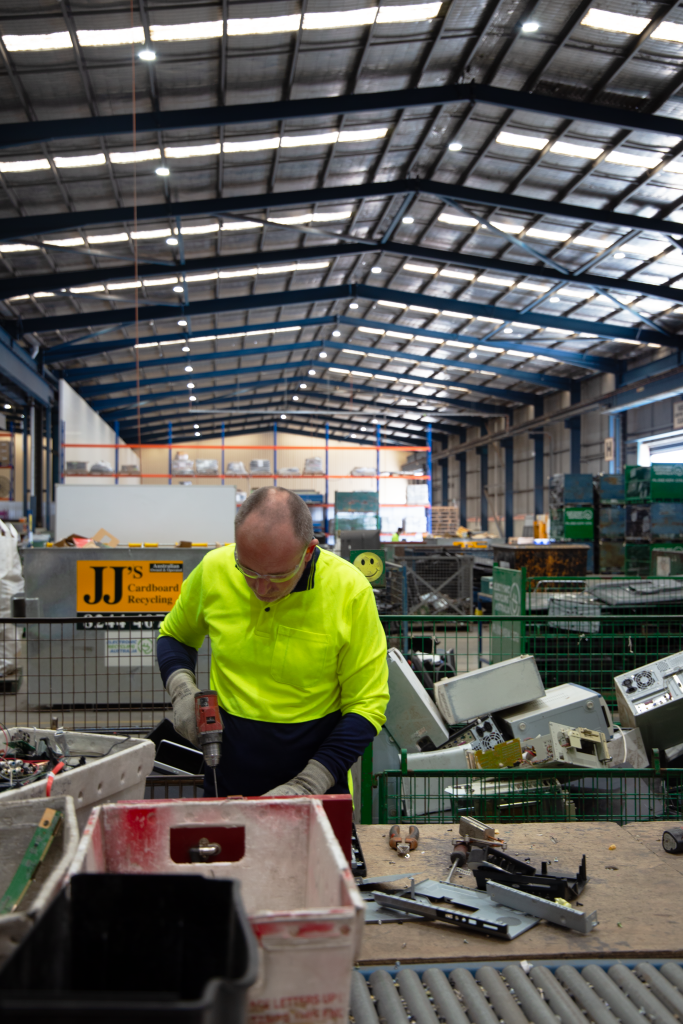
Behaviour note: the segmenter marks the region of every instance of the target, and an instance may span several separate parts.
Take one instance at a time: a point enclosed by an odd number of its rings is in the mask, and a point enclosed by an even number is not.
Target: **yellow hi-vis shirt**
[[[361,715],[379,731],[386,719],[384,713],[389,698],[386,636],[381,626],[371,585],[351,563],[318,548],[294,592],[268,605],[255,597],[235,563],[235,544],[209,552],[183,583],[180,597],[161,625],[160,633],[199,650],[206,634],[211,640],[211,688],[217,692],[220,705],[231,714],[242,718],[271,723],[298,723],[317,719],[336,711]]]

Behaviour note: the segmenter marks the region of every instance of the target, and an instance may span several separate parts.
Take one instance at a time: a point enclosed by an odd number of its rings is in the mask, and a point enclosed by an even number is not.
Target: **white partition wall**
[[[63,380],[59,381],[59,415],[63,436],[60,441],[70,446],[63,449],[62,458],[65,473],[67,462],[87,463],[88,472],[93,464],[102,461],[109,463],[113,471],[116,461],[116,449],[112,447],[117,441],[115,431]],[[115,478],[100,474],[90,476],[65,476],[65,483],[69,485],[115,485]],[[119,466],[134,465],[140,468],[140,458],[131,448],[118,449]],[[121,486],[139,486],[140,478],[133,476],[129,478],[118,478]]]
[[[173,545],[181,541],[212,544],[228,543],[234,541],[235,487],[198,488],[181,486],[165,488],[163,492],[156,488],[142,487],[132,488],[83,486],[74,484],[56,486],[56,537],[62,538],[74,533],[90,537],[102,528],[111,533],[123,544],[153,542],[163,545]]]

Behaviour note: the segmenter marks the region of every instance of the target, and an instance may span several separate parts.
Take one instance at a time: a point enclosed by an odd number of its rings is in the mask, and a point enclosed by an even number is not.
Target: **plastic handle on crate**
[[[59,761],[55,766],[48,774],[47,779],[45,796],[50,797],[54,781],[56,775],[65,768],[65,762]]]

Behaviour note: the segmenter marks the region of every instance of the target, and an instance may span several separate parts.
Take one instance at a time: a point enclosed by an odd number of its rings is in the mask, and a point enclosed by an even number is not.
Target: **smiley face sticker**
[[[350,560],[355,567],[365,576],[372,586],[380,586],[384,585],[385,563],[385,552],[382,550],[367,550],[363,551],[350,551]]]

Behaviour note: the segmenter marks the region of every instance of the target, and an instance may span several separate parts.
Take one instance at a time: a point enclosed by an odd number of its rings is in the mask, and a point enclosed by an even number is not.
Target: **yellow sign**
[[[183,562],[131,561],[103,560],[81,560],[77,561],[77,613],[141,614],[169,612],[178,599],[183,581]]]

